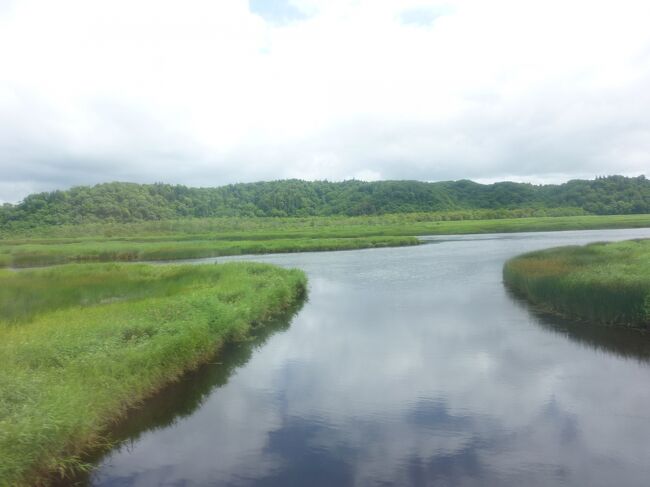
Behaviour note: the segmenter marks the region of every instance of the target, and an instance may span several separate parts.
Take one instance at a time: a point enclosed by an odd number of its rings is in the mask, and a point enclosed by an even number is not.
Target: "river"
[[[417,247],[259,256],[247,258],[305,270],[309,278],[309,298],[290,323],[279,323],[273,333],[248,346],[232,347],[220,358],[183,378],[115,428],[120,443],[111,451],[95,459],[98,469],[81,483],[96,486],[429,486],[646,486],[650,480],[650,335],[638,331],[590,326],[537,314],[503,287],[501,273],[504,260],[523,252],[553,246],[650,236],[650,229],[426,237],[427,243]]]

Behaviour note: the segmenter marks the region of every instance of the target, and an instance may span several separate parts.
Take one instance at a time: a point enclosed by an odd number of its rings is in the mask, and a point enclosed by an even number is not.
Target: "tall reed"
[[[543,309],[594,322],[629,325],[646,327],[650,325],[650,240],[633,240],[616,243],[596,243],[585,246],[562,247],[525,254],[510,260],[505,265],[503,271],[504,282],[512,289]]]
[[[37,485],[52,471],[64,476],[80,466],[80,455],[105,441],[103,434],[107,425],[152,393],[211,356],[226,342],[246,340],[252,330],[297,302],[305,292],[306,281],[303,272],[254,263],[232,263],[221,265],[185,266],[159,266],[116,264],[75,265],[27,271],[0,271],[0,485],[17,486]]]

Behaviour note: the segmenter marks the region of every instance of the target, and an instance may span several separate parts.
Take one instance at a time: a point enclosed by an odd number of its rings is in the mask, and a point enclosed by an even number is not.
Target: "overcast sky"
[[[0,201],[15,202],[31,192],[109,181],[164,182],[201,186],[296,177],[306,179],[416,179],[429,181],[467,178],[485,182],[506,179],[539,183],[609,174],[650,174],[650,3],[646,0],[589,1],[461,0],[447,2],[419,0],[94,0],[0,0]]]

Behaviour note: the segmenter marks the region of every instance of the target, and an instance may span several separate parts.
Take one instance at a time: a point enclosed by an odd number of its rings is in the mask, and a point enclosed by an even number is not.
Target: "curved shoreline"
[[[265,264],[231,263],[219,265],[167,267],[139,265],[85,265],[21,272],[20,278],[7,271],[0,276],[6,289],[14,285],[16,296],[25,291],[25,285],[71,281],[70,289],[83,281],[87,289],[96,286],[95,302],[85,304],[78,300],[65,303],[65,308],[56,307],[68,295],[63,291],[56,301],[38,309],[35,315],[0,319],[0,396],[2,403],[0,438],[0,485],[32,486],[50,484],[54,477],[67,477],[84,466],[83,455],[105,445],[107,428],[145,400],[187,372],[214,358],[216,352],[229,343],[249,340],[253,333],[302,300],[306,291],[306,278],[300,270],[286,270]],[[124,290],[132,299],[108,301],[101,293],[124,279]],[[160,288],[152,295],[143,297],[137,294],[147,285]],[[143,280],[129,288],[125,281],[143,276]]]
[[[39,230],[50,234],[46,239],[36,229],[33,234],[0,234],[0,267],[33,267],[75,262],[142,261],[168,261],[238,255],[342,250],[417,245],[422,242],[415,236],[436,235],[448,235],[603,229],[650,228],[650,215],[570,216],[511,218],[484,220],[439,220],[434,216],[405,214],[379,216],[372,219],[357,219],[353,217],[334,219],[325,218],[289,219],[277,221],[271,218],[250,220],[231,227],[216,226],[211,219],[168,222],[150,222],[146,224],[99,224],[74,227],[45,227]]]
[[[503,282],[513,291],[544,311],[587,322],[648,328],[650,324],[650,239],[609,243],[595,243],[584,246],[559,247],[520,255],[506,262],[503,269]]]

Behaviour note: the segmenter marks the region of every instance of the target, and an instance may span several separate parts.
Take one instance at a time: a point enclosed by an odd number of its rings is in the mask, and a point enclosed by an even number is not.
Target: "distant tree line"
[[[213,188],[190,188],[182,185],[125,183],[115,182],[29,195],[17,205],[6,204],[0,207],[0,229],[29,228],[37,226],[102,222],[130,222],[186,218],[242,216],[277,217],[297,216],[374,215],[393,213],[440,211],[493,210],[496,218],[502,210],[533,209],[536,215],[557,214],[559,209],[567,208],[589,214],[621,214],[650,213],[650,181],[643,177],[606,176],[590,180],[574,180],[558,185],[534,185],[525,183],[503,182],[485,185],[467,180],[428,183],[415,181],[388,181],[366,182],[355,180],[341,182],[289,180],[236,184]]]

